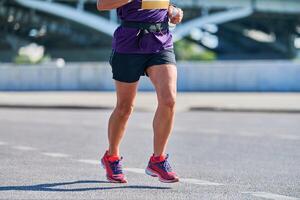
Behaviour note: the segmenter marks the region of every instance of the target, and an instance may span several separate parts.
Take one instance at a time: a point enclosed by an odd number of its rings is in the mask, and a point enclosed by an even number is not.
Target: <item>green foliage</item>
[[[175,46],[175,50],[176,54],[178,60],[183,60],[202,61],[209,61],[216,60],[217,57],[215,53],[211,51],[207,50],[205,50],[198,45],[192,42],[185,40],[179,40],[181,41],[176,42],[174,46]]]
[[[17,64],[36,64],[34,63],[30,60],[28,56],[22,55],[18,55],[14,58],[14,62]]]
[[[24,55],[17,55],[14,59],[14,63],[19,64],[38,64],[43,62],[47,62],[47,61],[51,60],[51,59],[50,55],[46,55],[42,57],[42,58],[37,61],[33,62],[28,56]]]

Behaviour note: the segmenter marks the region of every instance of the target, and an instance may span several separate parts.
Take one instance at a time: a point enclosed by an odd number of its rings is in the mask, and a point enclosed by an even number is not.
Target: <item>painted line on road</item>
[[[96,160],[85,159],[81,159],[76,161],[81,162],[83,163],[96,165],[100,164],[100,161]]]
[[[257,197],[259,197],[267,199],[276,200],[299,200],[299,198],[293,197],[282,195],[272,193],[264,192],[244,192],[242,193],[247,194]]]
[[[184,183],[200,185],[215,186],[221,186],[225,184],[223,184],[214,182],[203,180],[196,179],[184,178],[180,178],[180,182]],[[145,169],[139,168],[125,168],[122,170],[129,172],[140,174],[142,174],[146,175],[145,173]],[[81,159],[76,161],[88,164],[96,165],[100,164],[100,161],[97,160]]]
[[[59,153],[49,152],[46,152],[42,153],[43,155],[51,157],[55,157],[59,158],[70,157],[70,155]]]
[[[224,184],[213,182],[208,181],[204,180],[195,179],[185,178],[180,178],[180,181],[186,183],[200,185],[215,186],[220,186],[224,185]]]
[[[23,151],[33,151],[37,149],[32,147],[26,146],[13,146],[12,148]]]
[[[195,179],[185,178],[180,178],[180,182],[184,183],[200,185],[215,186],[219,186],[224,185],[224,184],[213,182],[208,181],[204,180]],[[137,168],[124,168],[124,172],[125,171],[141,174],[145,174],[145,169]]]
[[[300,137],[299,137],[295,135],[281,134],[283,135],[276,135],[277,138],[287,140],[300,140]]]
[[[145,174],[145,169],[137,168],[124,168],[124,172],[125,171],[141,174]]]

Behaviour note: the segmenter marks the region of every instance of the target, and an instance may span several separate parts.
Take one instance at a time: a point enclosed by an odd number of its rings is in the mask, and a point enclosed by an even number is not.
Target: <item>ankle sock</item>
[[[114,155],[110,155],[109,156],[108,151],[106,151],[106,155],[105,155],[107,159],[111,162],[116,162],[114,161],[120,160],[120,156]]]
[[[107,157],[110,162],[114,162],[121,159],[120,158],[119,156],[107,156]]]
[[[153,155],[150,160],[152,160],[150,161],[155,163],[156,162],[161,162],[165,160],[166,156],[165,155],[155,156]]]

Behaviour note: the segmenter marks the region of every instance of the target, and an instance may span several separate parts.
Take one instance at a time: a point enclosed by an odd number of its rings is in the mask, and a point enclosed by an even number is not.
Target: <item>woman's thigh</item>
[[[165,64],[161,65],[155,65],[147,68],[147,73],[156,90],[158,98],[159,101],[170,100],[175,100],[176,96],[177,88],[177,69],[175,65],[173,64]]]
[[[119,81],[115,81],[116,90],[117,98],[117,105],[133,105],[135,100],[136,95],[138,86],[138,82],[131,83],[121,82]]]

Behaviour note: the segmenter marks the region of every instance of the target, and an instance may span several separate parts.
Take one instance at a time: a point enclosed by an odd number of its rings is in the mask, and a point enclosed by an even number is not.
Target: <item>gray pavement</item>
[[[181,182],[174,184],[164,184],[159,182],[154,178],[146,176],[143,172],[152,151],[152,139],[151,120],[153,116],[153,112],[134,112],[129,123],[129,127],[121,147],[121,151],[124,158],[123,164],[129,183],[123,185],[106,183],[104,170],[99,167],[99,159],[106,147],[106,126],[111,110],[81,110],[5,109],[1,108],[0,116],[0,199],[134,199],[216,199],[240,199],[244,200],[253,199],[295,200],[300,198],[300,114],[268,113],[181,112],[177,113],[175,126],[168,150],[173,167],[181,178]]]
[[[248,111],[271,112],[295,112],[300,113],[300,93],[195,93],[188,92],[184,93],[178,93],[177,106],[177,111],[199,110],[226,111]],[[51,108],[68,108],[101,109],[109,109],[115,106],[115,92],[0,92],[0,107],[4,107]],[[152,92],[139,92],[137,97],[136,106],[136,110],[145,111],[153,111],[156,107],[156,95]]]

